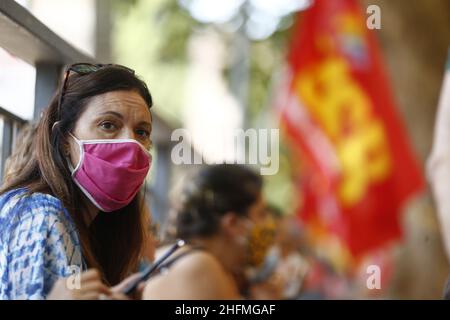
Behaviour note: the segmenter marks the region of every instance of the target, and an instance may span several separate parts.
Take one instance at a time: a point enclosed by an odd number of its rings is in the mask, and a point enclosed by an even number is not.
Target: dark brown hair
[[[29,194],[36,192],[47,193],[59,199],[70,214],[76,225],[80,236],[83,254],[88,267],[99,269],[106,283],[110,285],[116,284],[136,270],[146,236],[144,201],[143,194],[139,193],[130,204],[119,210],[109,213],[100,212],[91,224],[87,225],[81,213],[86,212],[81,191],[73,182],[65,157],[64,147],[67,143],[67,136],[74,128],[77,121],[92,97],[112,91],[125,90],[137,92],[145,101],[149,108],[152,106],[152,98],[145,83],[125,69],[111,66],[103,68],[93,73],[82,75],[75,73],[70,73],[59,116],[57,111],[58,107],[58,98],[62,88],[59,88],[49,105],[45,110],[38,124],[37,133],[34,139],[32,154],[22,170],[5,184],[0,193],[25,186]]]
[[[7,183],[19,174],[26,165],[31,159],[32,152],[33,148],[33,141],[37,131],[37,124],[31,122],[24,125],[20,130],[17,136],[15,144],[13,150],[12,154],[7,158],[5,162],[4,173],[4,183]]]

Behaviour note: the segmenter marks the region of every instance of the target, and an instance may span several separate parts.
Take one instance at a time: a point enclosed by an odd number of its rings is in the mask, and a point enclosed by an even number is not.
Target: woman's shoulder
[[[225,272],[219,260],[206,250],[200,248],[187,246],[181,249],[179,249],[177,253],[167,260],[170,264],[170,271],[185,273],[194,273],[201,272],[199,273],[210,272],[216,273]],[[168,250],[170,246],[164,246],[166,247],[159,248],[156,253],[157,258],[163,255]]]
[[[144,293],[144,298],[149,299],[235,299],[239,297],[234,280],[216,257],[207,251],[203,250],[196,250],[185,255],[175,263],[171,267],[168,271],[157,277],[148,281]]]
[[[34,192],[30,193],[26,188],[17,188],[5,192],[0,195],[0,212],[4,213],[14,208],[18,205],[24,205],[30,207],[37,207],[45,205],[52,207],[62,208],[62,204],[60,200],[52,195],[38,192]]]
[[[17,231],[26,231],[28,234],[33,233],[46,233],[54,231],[61,231],[62,228],[70,232],[75,228],[73,221],[59,199],[51,195],[37,192],[30,193],[24,188],[19,188],[8,191],[0,195],[0,234],[11,236]]]
[[[214,274],[226,272],[217,258],[206,250],[202,250],[192,249],[191,253],[186,255],[186,258],[180,260],[180,262],[173,267],[175,268],[179,268],[183,270],[188,273],[203,273],[208,272]]]
[[[52,216],[52,214],[58,214],[65,211],[63,204],[59,199],[49,194],[37,192],[30,193],[26,188],[18,188],[16,189],[10,190],[0,195],[0,217],[4,218],[7,217],[13,213],[23,213],[22,217],[29,215],[37,215],[45,213],[48,216]]]
[[[60,200],[50,195],[41,193],[30,193],[23,189],[16,189],[0,194],[0,298],[37,299],[45,297],[58,277],[70,276],[71,266],[82,266],[83,262],[78,234]]]

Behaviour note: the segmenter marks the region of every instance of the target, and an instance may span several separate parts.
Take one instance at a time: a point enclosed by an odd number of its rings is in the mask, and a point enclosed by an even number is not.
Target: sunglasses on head
[[[131,69],[121,65],[115,64],[101,64],[81,63],[77,63],[68,66],[65,72],[63,85],[58,100],[58,108],[57,106],[58,120],[61,115],[61,108],[65,92],[67,87],[67,83],[69,78],[70,72],[74,72],[80,75],[85,75],[90,74],[102,69],[107,68],[116,68],[125,70],[129,72],[134,75],[135,71]]]

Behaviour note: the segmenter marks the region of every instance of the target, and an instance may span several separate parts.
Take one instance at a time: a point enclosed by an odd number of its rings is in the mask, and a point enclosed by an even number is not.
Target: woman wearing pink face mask
[[[95,298],[120,296],[116,294],[117,288],[108,288],[120,284],[128,276],[136,271],[146,236],[144,201],[141,190],[151,165],[150,138],[152,119],[150,111],[152,98],[145,84],[134,75],[134,71],[122,66],[108,65],[75,64],[68,68],[62,85],[41,118],[33,144],[33,153],[21,172],[9,179],[0,191],[0,299],[46,299],[58,279],[74,277],[74,272],[85,271],[89,268],[98,270],[81,278],[87,286],[73,289],[86,293],[70,296]]]

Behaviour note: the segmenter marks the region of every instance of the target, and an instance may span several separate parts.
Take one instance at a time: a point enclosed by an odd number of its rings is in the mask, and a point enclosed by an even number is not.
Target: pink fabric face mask
[[[152,159],[151,155],[138,141],[131,139],[80,140],[71,135],[80,147],[80,158],[78,163],[74,169],[69,159],[68,160],[69,167],[74,181],[82,191],[93,203],[96,207],[105,212],[109,212],[121,209],[130,203],[139,191],[146,177],[151,165]]]

